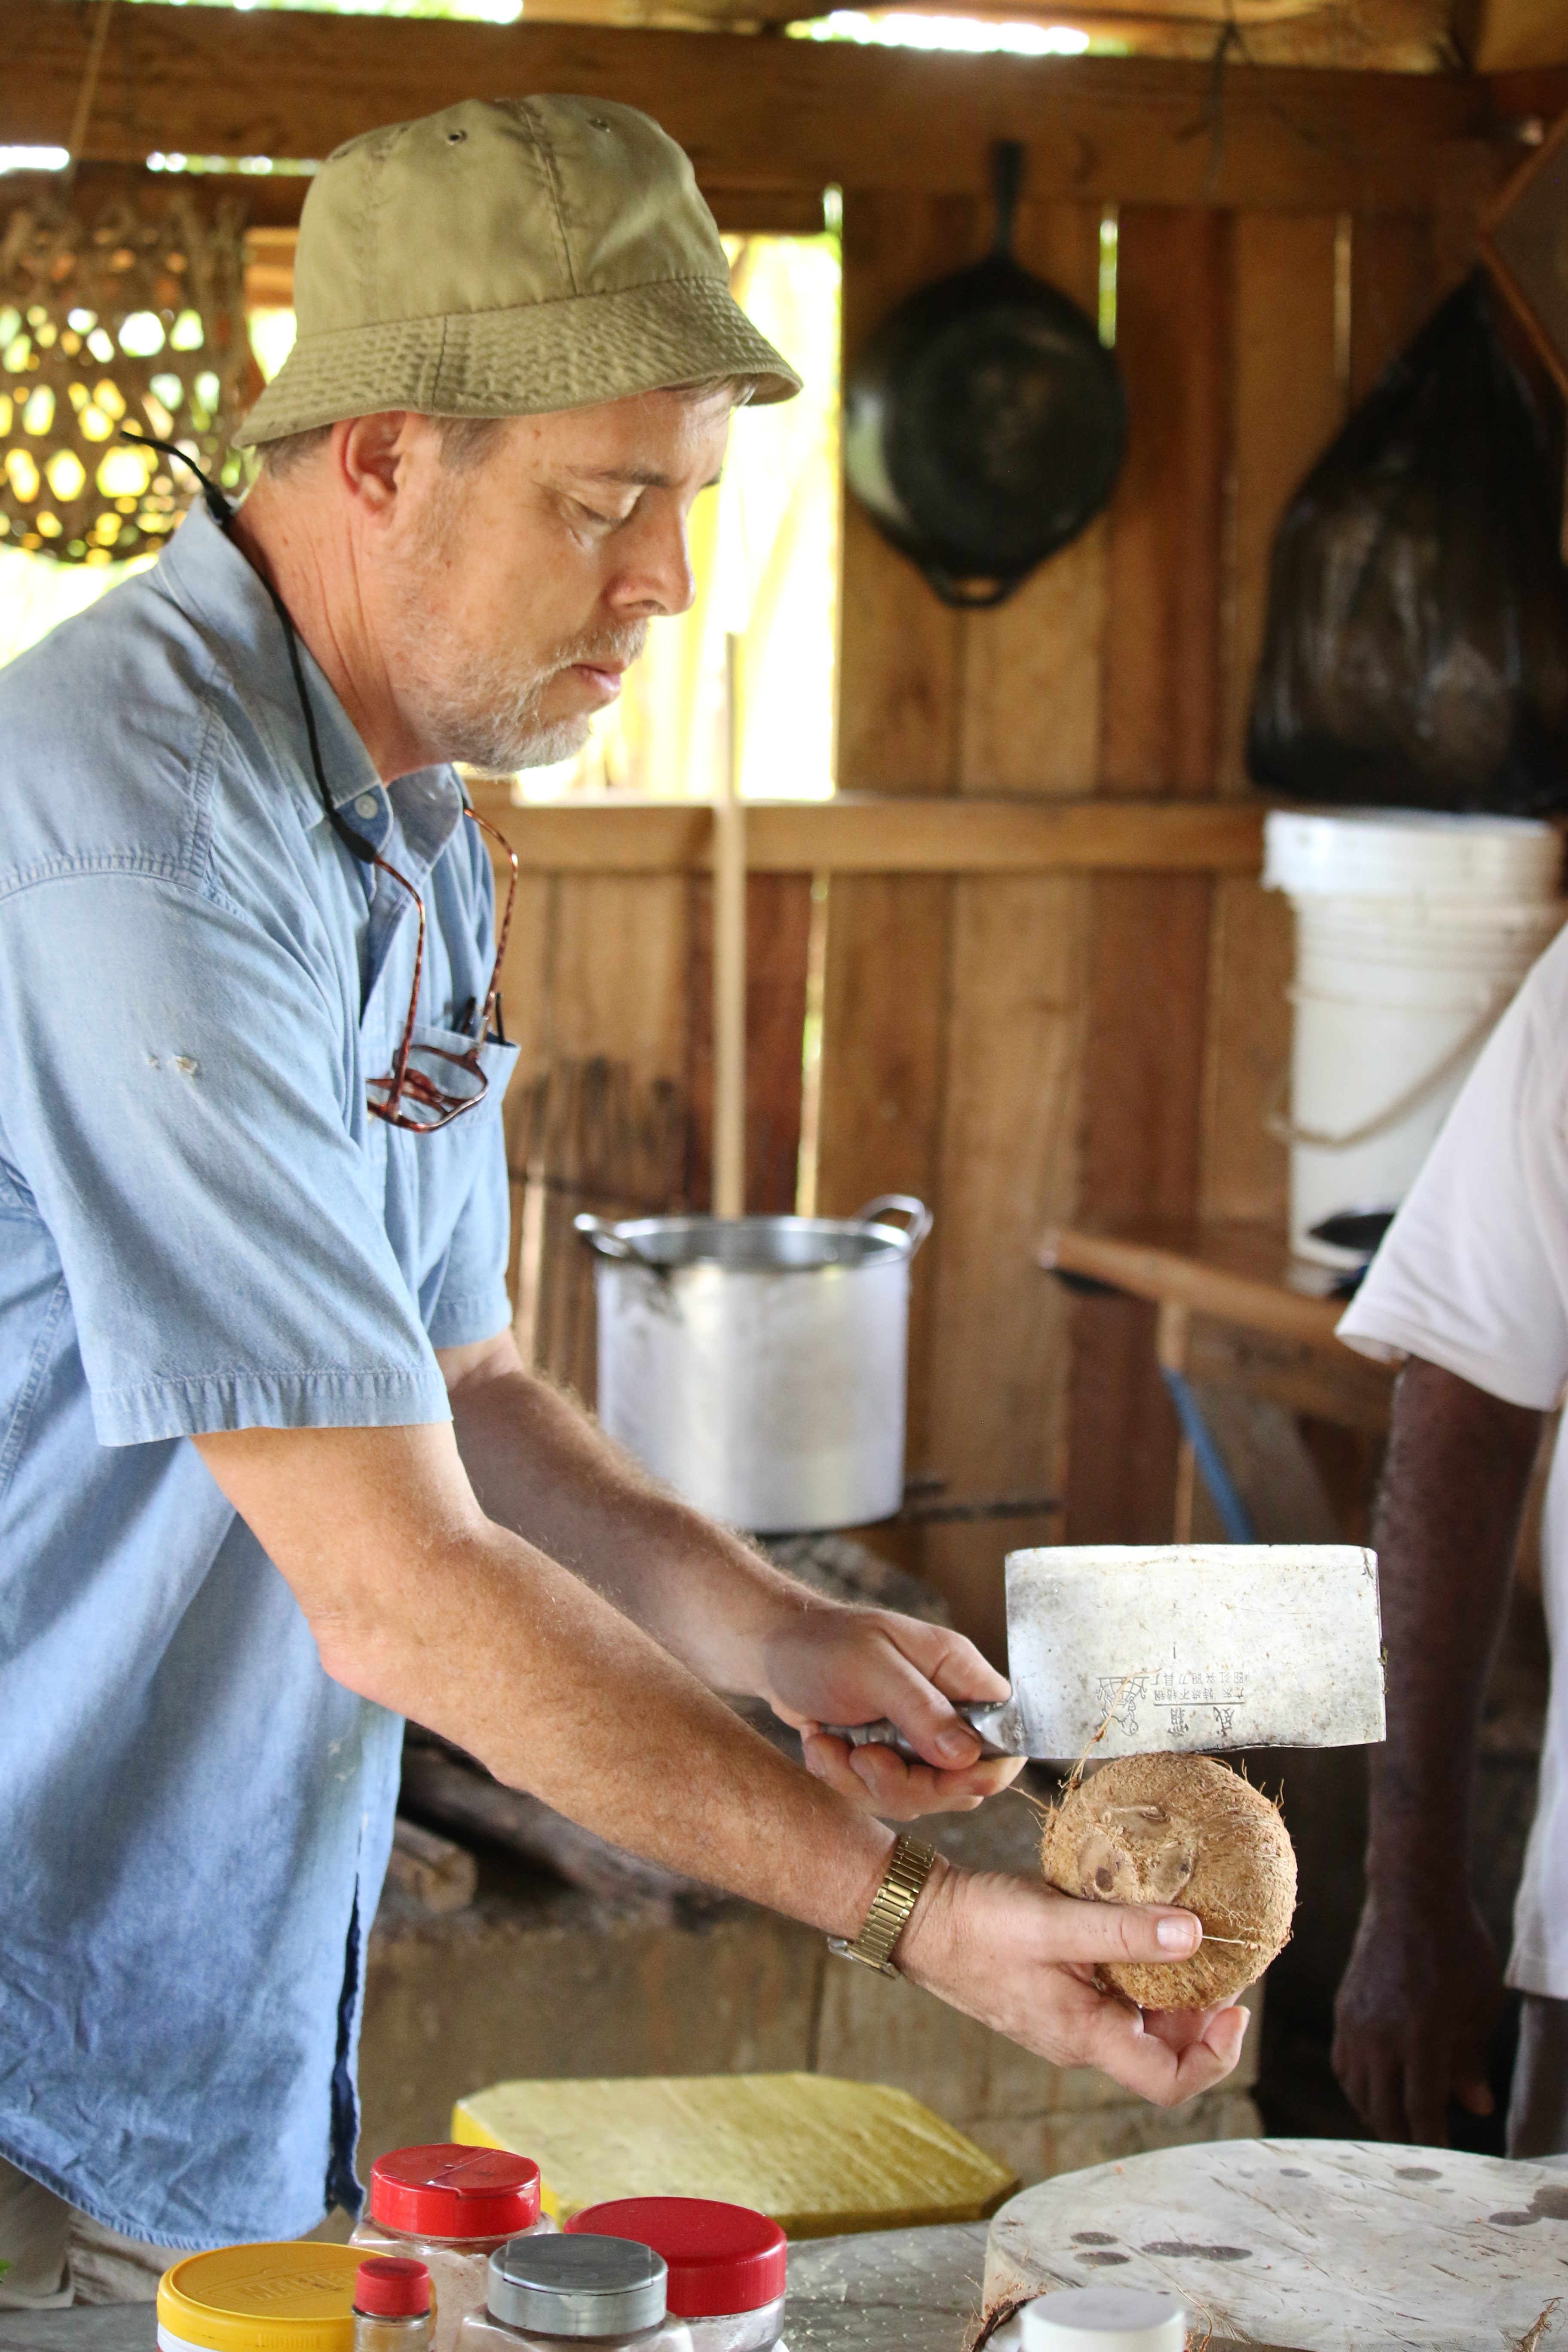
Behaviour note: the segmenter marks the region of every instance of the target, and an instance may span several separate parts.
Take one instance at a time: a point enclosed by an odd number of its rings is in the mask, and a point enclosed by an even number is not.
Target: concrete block
[[[1076,2114],[1126,2101],[1123,2088],[1092,2069],[1059,2069],[959,2013],[912,1985],[879,1979],[864,1969],[830,1968],[825,1979],[816,2048],[818,2071],[860,2080],[897,2083],[967,2131],[983,2116],[1000,2119]],[[1249,2089],[1258,2078],[1261,1985],[1243,1997],[1255,2014],[1237,2070],[1225,2084],[1226,2093]]]
[[[1098,2072],[1058,2069],[910,1984],[879,1979],[866,1970],[836,1964],[825,1977],[815,2063],[825,2073],[866,2081],[896,2083],[968,2131],[978,2118],[1034,2117],[1045,2113],[1070,2112],[1126,2099],[1126,2092]]]
[[[540,1885],[531,1895],[485,1897],[469,1911],[416,1918],[384,1904],[369,1948],[360,2078],[363,2119],[359,2161],[362,2179],[377,2155],[393,2147],[447,2138],[454,2102],[485,2084],[508,2078],[813,2070],[814,2020],[826,1953],[820,1936],[738,1904],[695,1926],[652,1925],[588,1896]]]

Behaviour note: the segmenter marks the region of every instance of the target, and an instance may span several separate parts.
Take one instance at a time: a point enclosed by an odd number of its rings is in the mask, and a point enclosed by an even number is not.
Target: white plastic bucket
[[[1353,1255],[1311,1239],[1310,1229],[1335,1213],[1394,1210],[1404,1198],[1485,1040],[1529,969],[1563,923],[1561,836],[1549,823],[1501,817],[1360,810],[1271,812],[1266,821],[1265,885],[1288,892],[1298,921],[1289,1122],[1290,1243],[1297,1254],[1338,1265],[1356,1263]]]

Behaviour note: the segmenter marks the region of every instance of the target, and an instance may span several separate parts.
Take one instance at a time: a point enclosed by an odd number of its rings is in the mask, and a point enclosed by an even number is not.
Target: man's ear
[[[331,446],[332,461],[345,488],[372,520],[389,520],[395,505],[412,426],[417,422],[408,412],[392,412],[343,421],[333,427]]]

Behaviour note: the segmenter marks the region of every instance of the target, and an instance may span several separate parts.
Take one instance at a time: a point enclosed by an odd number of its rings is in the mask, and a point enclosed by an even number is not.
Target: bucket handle
[[[1426,1102],[1484,1042],[1509,1000],[1509,993],[1490,999],[1478,1020],[1437,1064],[1381,1111],[1353,1129],[1339,1134],[1296,1125],[1279,1109],[1271,1111],[1264,1121],[1268,1134],[1279,1142],[1331,1150],[1353,1149],[1384,1133]]]
[[[574,1230],[598,1255],[622,1262],[634,1262],[657,1274],[667,1273],[668,1269],[647,1256],[610,1223],[591,1213],[583,1212],[574,1217]]]
[[[895,1193],[877,1196],[863,1206],[849,1222],[861,1225],[871,1224],[889,1212],[904,1214],[910,1221],[906,1234],[909,1258],[912,1259],[930,1233],[933,1220],[931,1211],[917,1197]]]

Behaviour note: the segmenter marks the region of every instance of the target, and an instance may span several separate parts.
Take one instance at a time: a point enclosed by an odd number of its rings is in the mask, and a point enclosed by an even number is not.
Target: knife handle
[[[1008,1728],[1016,1728],[1016,1703],[1010,1699],[993,1703],[955,1703],[955,1711],[975,1733],[981,1743],[981,1760],[1017,1755],[1023,1751],[1021,1746],[1002,1745]],[[822,1725],[822,1730],[856,1747],[873,1745],[889,1746],[909,1761],[925,1761],[889,1718],[854,1726]],[[1011,1726],[1004,1726],[1003,1717],[1011,1716]]]

